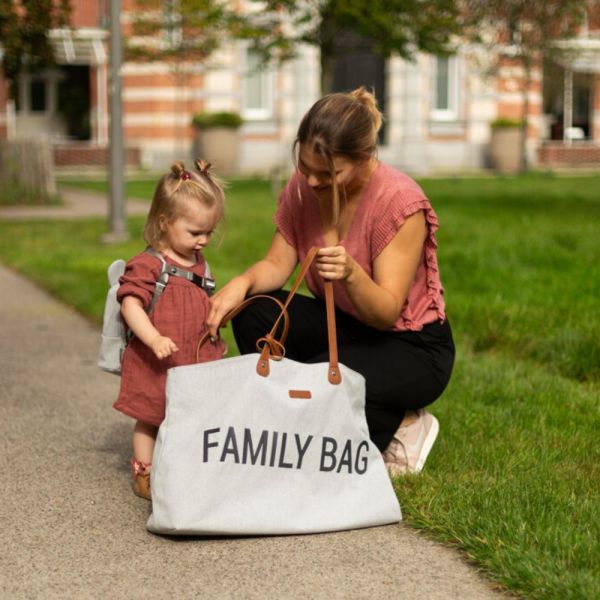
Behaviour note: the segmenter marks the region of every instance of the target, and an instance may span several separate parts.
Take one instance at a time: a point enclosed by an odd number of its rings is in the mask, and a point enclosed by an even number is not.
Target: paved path
[[[66,187],[62,187],[59,192],[64,201],[62,205],[56,206],[0,206],[0,219],[9,220],[74,219],[108,215],[108,197],[103,193],[79,190]],[[127,215],[146,215],[151,204],[142,200],[131,198],[126,201]]]
[[[131,420],[110,408],[118,389],[118,378],[99,371],[95,365],[99,336],[97,328],[29,282],[0,265],[0,411],[0,472],[3,478],[0,487],[0,599],[130,599],[245,598],[401,599],[427,600],[466,599],[471,600],[504,598],[453,550],[440,546],[403,524],[356,531],[320,535],[231,539],[177,539],[154,536],[144,529],[151,504],[131,494],[127,464],[130,453]]]

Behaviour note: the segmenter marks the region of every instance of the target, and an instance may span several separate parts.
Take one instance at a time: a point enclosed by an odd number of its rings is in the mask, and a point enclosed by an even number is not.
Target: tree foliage
[[[49,30],[56,27],[65,27],[69,25],[71,11],[70,0],[0,0],[0,38],[3,52],[1,64],[4,77],[8,80],[11,96],[15,98],[19,76],[23,71],[34,72],[54,64],[54,58],[51,44],[48,37]]]
[[[220,0],[136,0],[136,9],[132,23],[133,35],[128,41],[126,49],[128,59],[162,60],[178,62],[185,61],[203,62],[220,46],[229,31],[233,30],[232,22],[239,17],[228,7],[230,3]]]
[[[461,33],[462,23],[459,0],[250,0],[246,4],[248,11],[239,12],[235,3],[222,0],[137,0],[138,9],[133,28],[135,39],[128,44],[128,56],[165,60],[204,60],[227,38],[249,40],[254,49],[261,53],[265,62],[270,60],[283,61],[295,56],[300,43],[316,46],[320,49],[324,88],[327,88],[336,40],[341,34],[350,32],[372,43],[374,51],[384,56],[394,53],[411,60],[418,50],[440,54],[450,52],[452,37]]]
[[[532,80],[532,71],[537,66],[541,66],[543,59],[548,58],[557,52],[556,41],[574,36],[584,21],[588,12],[600,4],[596,0],[466,0],[466,8],[470,26],[470,39],[487,44],[488,51],[497,53],[496,67],[507,58],[521,66],[524,74],[519,80],[522,97],[521,167],[523,171],[529,168],[526,149],[527,129],[527,118],[529,111],[529,91]]]
[[[293,0],[250,0],[250,4],[261,6],[262,10],[252,11],[246,16],[236,36],[251,39],[255,48],[262,52],[265,58],[285,59],[294,55],[300,42],[317,46],[321,54],[322,82],[323,91],[327,93],[331,80],[332,62],[337,39],[345,33],[350,33],[359,38],[368,41],[375,52],[385,57],[395,54],[407,59],[413,59],[418,50],[441,55],[452,52],[452,43],[455,37],[461,33],[463,26],[463,15],[459,0],[308,0],[301,2]]]
[[[476,37],[482,40],[481,31],[495,33],[489,41],[495,45],[499,43],[511,46],[511,55],[528,67],[555,52],[554,42],[559,39],[564,39],[574,36],[584,21],[589,10],[599,2],[593,0],[467,0],[467,9],[469,16],[477,31]]]

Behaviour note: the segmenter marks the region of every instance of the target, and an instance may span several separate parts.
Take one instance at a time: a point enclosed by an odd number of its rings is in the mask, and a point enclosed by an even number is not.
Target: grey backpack
[[[121,316],[120,304],[117,300],[117,293],[119,286],[119,278],[123,275],[126,265],[124,260],[118,259],[109,266],[107,271],[109,286],[105,302],[101,342],[97,366],[102,370],[119,375],[121,374],[121,365],[124,351],[132,335]],[[154,294],[146,313],[150,314],[168,283],[170,276],[183,277],[205,290],[209,296],[215,291],[215,282],[211,275],[208,263],[206,263],[205,277],[201,277],[192,272],[167,264],[162,255],[148,246],[145,251],[160,260],[162,265],[161,273],[156,281]]]

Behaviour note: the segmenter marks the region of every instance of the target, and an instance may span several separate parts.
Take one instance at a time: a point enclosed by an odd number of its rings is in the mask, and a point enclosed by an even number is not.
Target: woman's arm
[[[160,359],[168,357],[174,352],[179,350],[175,343],[169,338],[161,335],[159,331],[154,327],[143,307],[142,301],[138,298],[134,296],[125,296],[122,301],[121,306],[121,313],[127,325],[140,340],[146,345],[151,348],[155,355]]]
[[[276,232],[272,240],[271,245],[265,257],[250,267],[242,274],[234,278],[211,298],[211,308],[206,322],[212,338],[217,335],[218,327],[223,317],[245,299],[247,295],[268,292],[281,288],[289,278],[297,263],[298,257],[295,248],[289,244],[280,233]]]
[[[424,213],[420,211],[408,217],[395,236],[374,261],[372,280],[346,251],[342,245],[320,249],[317,258],[318,273],[326,279],[343,281],[351,301],[365,323],[382,330],[389,329],[397,320],[407,297],[418,267],[427,233]]]

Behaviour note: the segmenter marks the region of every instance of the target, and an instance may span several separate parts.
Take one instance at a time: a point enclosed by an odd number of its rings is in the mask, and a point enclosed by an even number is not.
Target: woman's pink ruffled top
[[[391,329],[396,331],[419,330],[426,324],[445,319],[445,306],[437,259],[437,244],[435,233],[439,226],[437,216],[421,188],[409,176],[380,162],[366,186],[347,235],[340,243],[372,278],[373,262],[394,237],[407,218],[422,209],[426,219],[428,234],[424,244],[421,260],[404,306],[398,319]],[[296,171],[281,194],[274,220],[279,232],[298,252],[299,260],[303,260],[311,246],[324,246],[318,201],[303,175]],[[342,282],[333,281],[336,307],[360,320]],[[308,288],[318,298],[324,298],[323,280],[312,267],[306,277]]]

